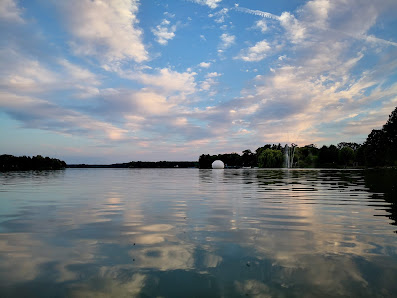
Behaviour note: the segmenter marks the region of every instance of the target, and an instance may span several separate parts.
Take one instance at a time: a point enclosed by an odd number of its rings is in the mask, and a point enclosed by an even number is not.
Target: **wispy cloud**
[[[259,30],[263,33],[266,32],[268,28],[267,25],[266,21],[262,19],[259,20],[255,22],[255,27],[261,29]]]
[[[220,4],[222,0],[189,0],[191,1],[198,4],[203,5],[205,5],[211,8],[212,9],[213,9],[217,8],[219,4]]]
[[[216,79],[216,78],[221,76],[221,74],[216,72],[212,72],[207,74],[206,73],[205,80],[201,82],[200,87],[200,91],[206,91],[210,93],[210,96],[214,96],[216,93],[216,91],[211,89],[218,83]]]
[[[249,62],[255,62],[263,60],[271,49],[271,48],[267,41],[266,40],[262,40],[254,45],[254,46],[250,47],[247,49],[242,51],[239,56],[235,57],[238,59]]]
[[[220,37],[220,41],[219,48],[222,50],[228,49],[230,47],[235,43],[236,37],[233,35],[227,33],[223,33]]]
[[[248,9],[243,7],[237,6],[234,7],[235,10],[240,12],[249,14],[259,16],[266,18],[277,20],[279,20],[279,16],[267,12],[259,11],[261,10],[256,10]]]
[[[1,1],[0,2],[0,19],[13,22],[24,23],[24,22],[21,16],[23,10],[19,8],[14,0],[3,0]]]
[[[90,138],[103,138],[111,140],[119,140],[123,139],[128,131],[105,122],[96,120],[84,114],[68,109],[63,108],[48,101],[34,97],[22,96],[1,92],[0,95],[0,105],[1,109],[14,118],[23,123],[25,127],[46,130],[69,135],[84,135]]]
[[[378,13],[372,4],[365,6],[358,6],[353,3],[329,3],[325,1],[310,1],[300,9],[298,18],[288,11],[276,18],[285,30],[285,35],[272,41],[281,44],[287,40],[296,45],[293,52],[283,48],[284,52],[277,60],[279,61],[269,74],[257,76],[252,83],[255,87],[244,89],[242,99],[234,101],[233,118],[243,118],[249,124],[248,129],[255,132],[256,136],[264,140],[286,141],[287,135],[300,135],[300,142],[328,142],[332,139],[346,139],[348,134],[354,131],[364,137],[369,131],[370,127],[364,125],[359,129],[358,123],[365,124],[365,110],[377,105],[381,102],[388,107],[376,114],[383,120],[371,121],[371,126],[386,120],[380,115],[392,110],[395,93],[381,83],[388,75],[384,76],[372,67],[358,74],[353,70],[358,67],[366,67],[361,62],[367,55],[371,55],[371,50],[365,47],[365,43],[357,44],[357,39],[369,43],[367,32],[375,22],[374,18]],[[254,61],[265,56],[266,51],[261,51],[260,41],[255,46],[242,51],[238,57],[246,61]],[[354,8],[361,11],[361,16],[368,15],[368,18],[354,17],[340,19],[339,10],[349,11]],[[373,40],[379,46],[394,46],[393,42],[386,42],[382,40]],[[272,16],[256,12],[241,11],[268,18]],[[376,69],[385,67],[388,59],[382,59]],[[352,123],[343,130],[336,118],[345,123]],[[356,136],[349,136],[356,141],[363,141]],[[353,40],[346,39],[348,35],[355,36]],[[264,49],[269,49],[263,43]]]
[[[166,19],[164,19],[161,23],[161,24],[152,29],[152,33],[155,35],[156,39],[157,42],[162,45],[166,45],[167,44],[169,40],[171,40],[175,37],[176,25],[171,25],[170,21]]]
[[[2,49],[0,52],[0,63],[2,67],[0,71],[0,87],[5,90],[19,94],[35,94],[52,92],[58,90],[72,90],[79,97],[86,97],[90,94],[96,94],[98,85],[100,85],[100,81],[97,75],[82,67],[72,63],[64,58],[55,60],[51,68],[47,65],[39,60],[27,57],[18,51],[11,49]]]
[[[344,11],[345,15],[350,9],[350,7],[357,7],[358,2],[356,0],[349,3],[338,2],[338,1],[331,2],[327,0],[314,0],[308,2],[304,5],[304,9],[300,10],[302,17],[299,21],[294,15],[289,12],[284,12],[279,16],[263,11],[249,9],[236,5],[233,9],[239,12],[258,16],[269,19],[272,19],[280,22],[287,32],[292,42],[298,42],[304,38],[305,33],[308,28],[314,28],[347,36],[357,39],[364,40],[368,42],[397,46],[396,42],[382,39],[372,35],[365,34],[375,21],[377,16],[377,10],[386,8],[395,9],[395,4],[384,2],[379,4],[379,9],[374,8],[373,3],[362,4],[361,8],[363,15],[360,15],[361,18],[366,18],[365,27],[353,27],[359,22],[357,12],[351,14],[351,19],[347,16],[340,17],[348,23],[349,27],[343,27],[339,25],[331,27],[328,23],[329,13],[338,10],[344,6],[348,9]],[[263,33],[267,27],[263,21],[259,20],[255,25],[261,28]]]
[[[208,15],[210,16],[208,17],[215,18],[215,22],[221,24],[219,23],[224,23],[226,19],[228,16],[229,9],[227,8],[222,8],[222,9],[214,13]]]
[[[305,25],[300,22],[296,19],[294,15],[293,15],[288,12],[283,12],[281,16],[279,18],[281,25],[283,26],[287,33],[287,35],[290,41],[294,43],[298,43],[302,41],[305,37],[306,32],[306,28]]]
[[[163,69],[158,69],[151,73],[139,72],[127,72],[123,75],[127,78],[138,81],[146,85],[154,87],[164,91],[168,94],[175,92],[181,92],[186,94],[190,94],[194,92],[196,87],[195,78],[196,72],[185,72],[181,73],[167,68],[161,68]]]

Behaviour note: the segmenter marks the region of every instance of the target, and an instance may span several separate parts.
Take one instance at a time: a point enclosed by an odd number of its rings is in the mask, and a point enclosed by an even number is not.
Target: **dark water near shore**
[[[0,173],[0,297],[397,297],[397,288],[396,179],[396,172],[391,170],[364,171],[359,170],[253,170],[141,169],[68,169],[63,171],[45,172],[20,172]]]

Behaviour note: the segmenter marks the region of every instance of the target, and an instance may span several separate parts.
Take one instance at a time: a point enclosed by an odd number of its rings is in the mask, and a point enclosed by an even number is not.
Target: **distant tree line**
[[[128,167],[131,168],[189,168],[198,167],[198,162],[196,161],[159,161],[157,162],[133,161],[128,163]]]
[[[56,170],[61,169],[66,167],[66,163],[64,161],[57,159],[48,157],[44,157],[40,155],[35,156],[31,157],[27,156],[22,156],[18,157],[11,155],[3,154],[5,155],[0,155],[0,171],[35,170]]]
[[[120,163],[105,165],[96,165],[78,164],[68,165],[67,168],[189,168],[198,167],[198,161],[159,161],[155,162],[145,161],[132,161],[127,163]]]
[[[296,147],[292,164],[293,167],[304,168],[318,167],[323,168],[330,167],[334,168],[355,167],[374,167],[397,166],[397,106],[396,109],[391,113],[387,122],[380,130],[372,130],[363,144],[348,142],[341,142],[336,145],[324,146],[319,148],[314,144],[306,145],[302,147]],[[223,161],[227,167],[249,167],[272,168],[284,167],[285,163],[285,147],[280,144],[268,144],[258,148],[253,152],[249,149],[244,150],[241,155],[236,153],[212,155],[206,154],[202,154],[199,159],[199,168],[211,168],[212,162],[218,159]]]

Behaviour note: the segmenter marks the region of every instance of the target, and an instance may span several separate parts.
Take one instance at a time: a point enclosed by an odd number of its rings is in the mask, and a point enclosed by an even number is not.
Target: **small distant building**
[[[215,160],[212,164],[212,169],[224,169],[225,165],[224,164],[221,160]]]

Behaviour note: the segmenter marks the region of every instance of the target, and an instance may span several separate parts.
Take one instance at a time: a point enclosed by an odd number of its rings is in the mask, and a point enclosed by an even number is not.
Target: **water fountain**
[[[284,149],[285,159],[285,167],[288,168],[292,168],[293,166],[293,161],[294,157],[295,147],[297,147],[297,145],[293,143],[291,143],[291,145],[286,144]]]

